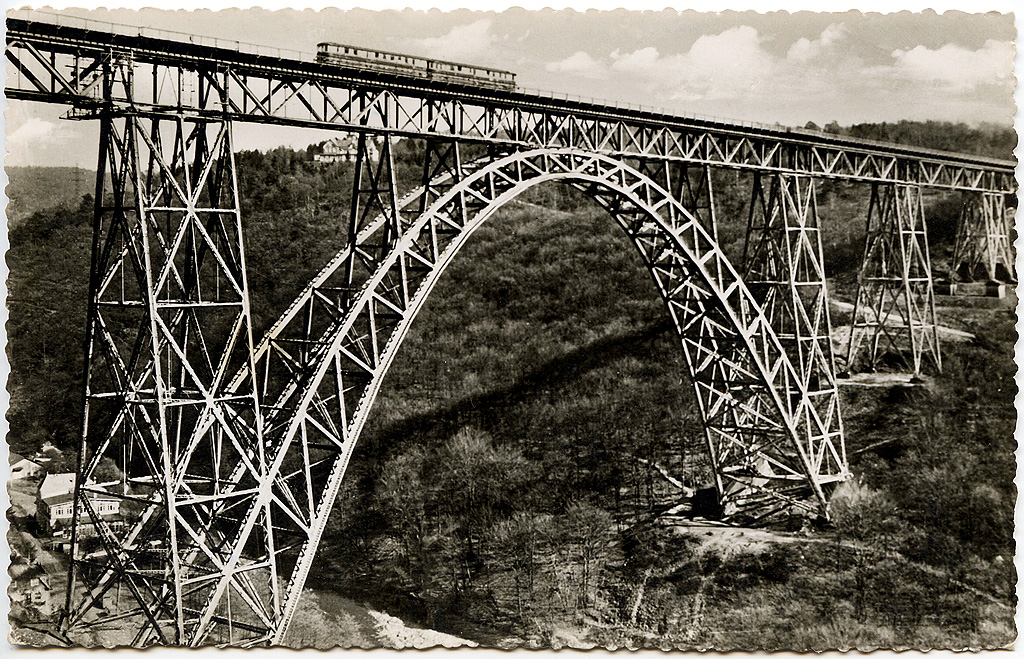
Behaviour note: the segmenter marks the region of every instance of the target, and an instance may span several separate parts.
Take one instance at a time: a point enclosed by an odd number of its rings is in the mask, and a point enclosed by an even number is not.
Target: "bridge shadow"
[[[629,333],[615,335],[596,340],[567,352],[533,369],[507,386],[466,397],[435,409],[383,425],[368,435],[364,447],[376,455],[384,453],[394,444],[390,441],[416,435],[422,439],[445,440],[467,424],[472,424],[486,432],[500,426],[503,417],[520,404],[578,379],[589,372],[650,347],[673,328],[667,319],[661,319]]]
[[[668,319],[658,319],[634,330],[594,340],[546,361],[504,386],[450,401],[439,401],[433,409],[368,429],[356,449],[358,465],[354,469],[362,496],[372,490],[376,471],[389,451],[409,448],[411,436],[418,446],[439,445],[469,424],[485,432],[494,432],[521,405],[539,397],[568,388],[587,374],[624,358],[657,350],[668,353],[674,348],[672,324]],[[349,572],[351,565],[340,559],[347,551],[362,555],[366,547],[353,541],[348,532],[372,533],[382,531],[384,522],[370,505],[354,507],[352,517],[329,529],[321,546],[321,556],[314,562],[309,583],[316,583],[315,590],[333,595],[438,631],[449,633],[492,647],[510,631],[499,624],[497,629],[467,618],[404,588],[381,582],[374,574]],[[340,573],[350,575],[342,580],[336,576]]]

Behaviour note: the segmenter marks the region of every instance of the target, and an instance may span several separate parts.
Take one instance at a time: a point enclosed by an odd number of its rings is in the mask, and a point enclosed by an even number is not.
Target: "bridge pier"
[[[704,421],[705,436],[715,476],[719,515],[755,523],[787,507],[825,515],[828,494],[837,482],[849,477],[830,336],[830,325],[813,178],[771,173],[756,176],[748,224],[745,267],[742,279],[785,353],[768,356],[769,362],[785,359],[792,365],[794,380],[785,385],[785,416],[794,421],[798,447],[767,410],[761,397],[751,394],[750,368],[742,346],[708,327],[683,330],[684,354]],[[638,169],[663,185],[717,243],[717,220],[711,173],[707,166],[644,165]],[[714,336],[714,356],[691,348],[696,336]],[[799,476],[790,471],[793,465],[804,463]]]
[[[262,530],[244,562],[226,553],[221,520],[257,489],[266,470],[258,394],[252,385],[229,389],[227,376],[243,366],[252,367],[253,343],[240,209],[229,121],[173,117],[155,118],[105,111],[101,116],[86,345],[85,410],[79,458],[64,628],[73,637],[112,610],[129,621],[136,637],[119,641],[137,646],[188,643],[200,628],[198,613],[214,597],[221,599],[217,637],[234,643],[259,634],[278,596],[268,510],[262,509],[251,521]],[[239,572],[226,592],[214,593],[206,574],[229,569]],[[113,518],[97,507],[98,499],[118,499],[122,519]]]
[[[1006,195],[1002,193],[984,192],[978,193],[964,192],[955,245],[949,271],[949,281],[954,287],[956,283],[978,281],[1012,283],[1016,282],[1013,251],[1013,210],[1007,208]]]
[[[847,475],[828,336],[828,312],[813,187],[800,176],[874,182],[849,360],[865,341],[871,367],[893,355],[920,371],[924,360],[941,366],[920,187],[982,193],[965,212],[953,270],[974,277],[1013,277],[1006,195],[1015,192],[1014,163],[779,129],[670,117],[560,99],[407,79],[400,84],[369,73],[339,72],[307,62],[146,35],[117,34],[12,17],[7,20],[8,99],[69,105],[71,117],[101,121],[86,347],[85,410],[76,492],[65,629],[84,644],[255,644],[283,642],[351,456],[387,370],[417,312],[459,248],[493,211],[532,185],[561,180],[590,195],[626,231],[652,276],[678,334],[698,399],[725,509],[748,520],[787,508],[827,514],[827,487]],[[229,121],[362,132],[349,243],[318,273],[254,349]],[[760,173],[749,220],[747,285],[719,244],[709,166]],[[390,136],[402,134],[428,140],[421,189],[402,198],[396,196]],[[95,497],[116,497],[124,510],[124,523],[103,517]],[[387,140],[375,167],[368,154],[371,133]],[[460,157],[485,144],[488,155],[462,164]]]
[[[811,469],[820,484],[829,488],[848,477],[847,464],[834,357],[831,341],[831,324],[817,209],[814,178],[805,176],[755,173],[744,252],[742,278],[761,307],[797,372],[800,382],[790,390],[791,405],[805,407],[800,434],[811,462]]]
[[[927,362],[941,372],[941,354],[937,331],[932,274],[920,186],[873,183],[868,213],[864,255],[860,272],[847,353],[847,367],[874,369],[880,366],[896,366],[910,369],[918,376]]]

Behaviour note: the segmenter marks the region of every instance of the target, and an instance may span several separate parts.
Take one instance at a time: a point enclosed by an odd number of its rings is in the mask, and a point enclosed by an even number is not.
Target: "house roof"
[[[24,463],[35,465],[38,467],[42,466],[41,462],[37,459],[26,457],[16,453],[11,453],[9,456],[9,462],[12,467],[26,464]]]
[[[39,496],[43,503],[49,506],[58,505],[72,500],[74,496],[74,489],[76,477],[75,473],[48,474],[41,484],[39,490]],[[91,491],[88,495],[90,500],[97,501],[109,500],[119,501],[119,497],[107,496]],[[112,483],[97,484],[100,488],[111,485]]]
[[[56,498],[73,492],[75,485],[76,473],[59,473],[47,475],[42,482],[39,489],[39,496],[43,502],[50,504],[54,503]]]
[[[358,142],[350,138],[343,137],[332,139],[324,144],[322,150],[323,154],[328,155],[335,155],[351,153],[357,150],[358,146]]]

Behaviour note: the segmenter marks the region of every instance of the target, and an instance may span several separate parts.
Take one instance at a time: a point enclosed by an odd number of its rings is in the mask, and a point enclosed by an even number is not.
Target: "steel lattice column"
[[[920,374],[925,361],[930,361],[941,372],[941,356],[936,324],[935,304],[921,191],[920,186],[873,184],[868,215],[864,257],[860,273],[846,361],[852,370],[861,358],[871,370],[880,365],[903,365]]]
[[[830,337],[830,323],[813,184],[811,178],[778,175],[756,178],[748,235],[748,270],[743,279],[764,310],[800,379],[800,395],[792,394],[793,415],[801,419],[800,434],[815,484],[826,490],[849,476]],[[793,500],[806,495],[806,482],[794,482],[778,474],[779,463],[793,459],[774,424],[766,422],[765,410],[739,390],[726,397],[706,395],[729,382],[744,382],[742,348],[728,341],[719,341],[716,384],[708,386],[703,359],[689,350],[683,350],[705,420],[705,433],[723,512],[728,517],[757,521],[791,505]],[[710,168],[698,166],[680,167],[645,163],[641,170],[661,183],[717,241],[717,222]]]
[[[1012,240],[1013,222],[1013,212],[1007,209],[1006,195],[998,193],[964,193],[955,246],[950,269],[950,281],[976,281],[980,279],[992,281],[1015,282]]]
[[[803,417],[802,437],[806,443],[814,472],[820,474],[822,485],[835,483],[848,477],[846,456],[834,357],[831,341],[831,323],[819,228],[814,181],[811,177],[780,174],[755,176],[745,247],[743,280],[764,311],[798,373],[806,393],[807,412]]]
[[[86,404],[78,476],[65,626],[70,636],[85,645],[98,643],[90,628],[115,621],[120,634],[102,641],[136,645],[187,643],[196,626],[197,614],[213,594],[211,576],[221,573],[232,546],[225,546],[224,527],[257,492],[265,469],[258,397],[254,388],[228,390],[228,377],[241,368],[253,368],[253,344],[239,202],[229,122],[188,119],[165,120],[109,114],[102,117],[100,157],[98,165],[87,335]],[[263,510],[245,561],[235,569],[218,620],[218,639],[228,643],[263,637],[277,614],[273,609],[279,599],[269,518]],[[112,498],[120,501],[121,519],[109,515],[100,502]]]

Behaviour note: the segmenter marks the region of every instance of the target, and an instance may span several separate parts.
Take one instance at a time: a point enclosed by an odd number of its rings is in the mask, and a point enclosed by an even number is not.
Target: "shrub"
[[[835,491],[830,506],[830,511],[835,527],[841,534],[860,540],[873,539],[890,532],[893,520],[894,506],[885,494],[874,490],[857,479],[853,479],[840,485]]]

